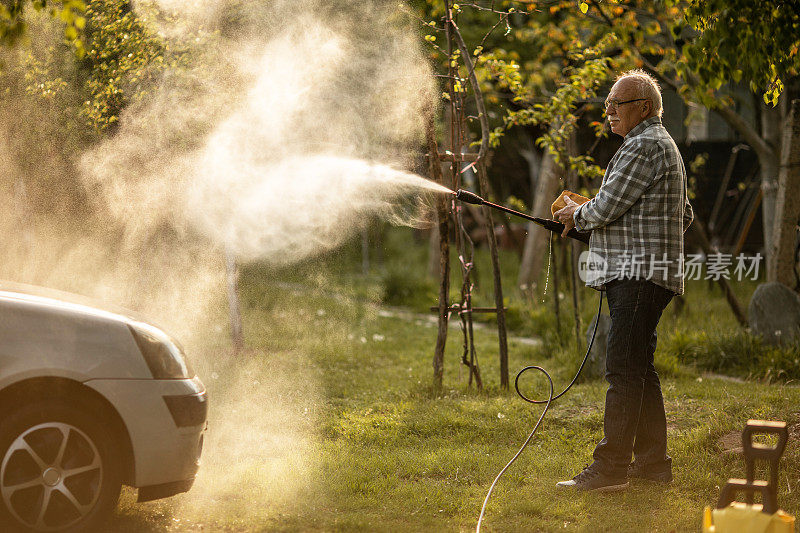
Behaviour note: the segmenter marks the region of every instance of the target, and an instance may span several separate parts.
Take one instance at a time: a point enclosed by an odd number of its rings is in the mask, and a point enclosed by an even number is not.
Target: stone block
[[[768,282],[759,285],[753,295],[748,308],[748,321],[753,335],[761,335],[764,341],[773,345],[789,345],[800,339],[800,296],[786,286],[778,282]]]

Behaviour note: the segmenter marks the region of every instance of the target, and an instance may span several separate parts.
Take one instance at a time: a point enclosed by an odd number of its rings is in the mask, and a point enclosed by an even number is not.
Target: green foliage
[[[689,169],[692,174],[698,174],[702,171],[709,159],[709,154],[705,152],[701,153],[698,153],[688,165]]]
[[[508,196],[504,201],[504,205],[513,209],[523,212],[529,210],[528,206],[525,201],[520,198],[513,196]]]
[[[125,106],[142,98],[154,77],[158,76],[175,58],[170,58],[167,44],[147,28],[144,22],[137,17],[127,0],[91,0],[86,10],[87,23],[86,28],[87,52],[82,66],[87,75],[84,86],[88,96],[81,111],[88,121],[97,131],[102,132],[117,123],[119,115]]]
[[[622,55],[627,56],[632,64],[654,70],[676,87],[684,99],[700,103],[709,108],[731,105],[733,101],[728,89],[729,84],[743,82],[755,93],[763,95],[766,102],[774,105],[783,89],[783,80],[800,72],[799,44],[800,12],[796,2],[745,0],[670,0],[662,2],[649,2],[637,0],[614,0],[610,2],[591,2],[589,13],[591,19],[616,33],[627,46]]]
[[[453,13],[459,28],[476,60],[475,71],[493,122],[488,135],[491,146],[498,146],[507,130],[519,124],[541,124],[549,128],[538,144],[557,155],[560,165],[588,176],[596,176],[599,171],[587,157],[567,158],[562,144],[584,107],[571,105],[591,96],[608,79],[590,61],[602,63],[605,68],[617,72],[635,67],[648,68],[688,102],[698,103],[710,109],[734,106],[733,84],[748,86],[768,103],[775,105],[786,80],[800,71],[800,11],[796,2],[741,0],[667,0],[659,2],[640,0],[577,1],[564,0],[539,4],[504,1],[463,4]],[[468,103],[467,71],[458,55],[447,52],[441,38],[431,47],[431,59],[453,79],[458,101]],[[411,2],[424,22],[425,33],[443,32],[444,1],[437,0]],[[593,60],[580,56],[583,48],[601,48]],[[595,122],[590,125],[598,136],[603,134],[603,123]],[[591,90],[589,94],[579,95],[581,84]],[[442,97],[451,98],[445,90]]]
[[[543,125],[549,129],[537,140],[537,144],[553,154],[557,163],[566,170],[573,170],[589,179],[602,176],[603,170],[593,163],[593,159],[588,155],[572,156],[568,154],[567,144],[577,128],[578,120],[583,111],[592,108],[586,102],[597,97],[597,91],[609,78],[610,58],[603,56],[607,49],[617,44],[614,34],[609,34],[593,47],[582,49],[571,50],[569,56],[576,65],[565,68],[565,77],[557,81],[558,87],[555,93],[544,103],[537,103],[526,94],[516,92],[514,99],[518,102],[527,102],[527,106],[519,110],[509,109],[505,117],[506,127],[532,125]],[[604,135],[603,129],[596,129],[598,135]]]
[[[157,79],[165,70],[182,66],[187,50],[158,36],[148,25],[146,20],[136,13],[128,0],[91,0],[83,11],[85,24],[81,23],[86,49],[80,58],[71,57],[62,46],[50,46],[44,58],[30,52],[26,59],[27,92],[51,100],[69,88],[82,92],[79,101],[62,102],[72,115],[80,116],[95,133],[103,133],[116,125],[124,108],[143,99],[153,88]],[[152,16],[158,15],[156,7],[143,2],[139,8]],[[66,66],[74,62],[74,67]]]
[[[566,145],[575,130],[579,117],[593,108],[585,103],[596,98],[597,91],[608,79],[613,60],[605,55],[618,46],[614,35],[592,29],[588,32],[586,23],[575,17],[589,10],[586,3],[558,2],[551,4],[546,11],[528,3],[518,10],[518,3],[506,1],[468,4],[453,9],[459,29],[474,57],[474,68],[485,102],[490,106],[489,117],[496,117],[488,134],[489,146],[497,147],[508,130],[519,126],[538,125],[545,127],[547,132],[536,141],[539,145],[555,154],[558,165],[591,179],[603,173],[589,156],[568,154]],[[416,2],[420,18],[429,21],[424,24],[425,38],[432,47],[431,58],[452,77],[450,87],[461,105],[469,105],[468,70],[458,51],[449,52],[433,42],[429,31],[433,28],[440,30],[444,25],[444,3],[438,0],[425,2]],[[603,134],[602,123],[593,125],[598,136]],[[443,97],[449,100],[451,96],[444,90]]]
[[[74,228],[91,222],[98,204],[87,200],[88,191],[76,167],[77,156],[102,135],[113,133],[123,111],[133,104],[142,103],[161,86],[165,71],[170,70],[172,86],[177,86],[207,68],[202,60],[193,61],[204,52],[205,37],[214,38],[214,34],[191,34],[186,37],[166,37],[156,33],[153,22],[168,25],[175,23],[170,15],[161,13],[147,0],[137,0],[135,12],[128,0],[94,0],[86,2],[81,38],[88,48],[82,58],[75,55],[73,46],[62,38],[63,23],[33,9],[26,10],[26,38],[16,46],[3,48],[0,60],[4,65],[0,78],[0,90],[7,129],[16,133],[8,144],[12,164],[7,182],[23,184],[27,204],[24,211],[32,216],[54,217],[63,215]],[[196,135],[183,128],[171,137],[184,143]]]
[[[701,369],[723,374],[748,378],[762,379],[767,381],[780,380],[795,380],[800,378],[800,346],[777,347],[764,344],[761,339],[741,330],[735,332],[703,329],[692,331],[676,331],[668,337],[662,348],[664,352],[673,356],[683,364],[693,365]]]
[[[64,25],[64,38],[66,42],[70,43],[78,57],[83,57],[85,50],[80,35],[86,23],[85,13],[86,5],[82,0],[65,0],[48,2],[47,0],[32,0],[30,3],[34,10],[39,11],[47,10],[52,18],[60,20]],[[27,0],[13,0],[0,3],[0,45],[13,45],[26,35],[27,24],[23,16]]]
[[[685,12],[687,22],[697,31],[697,35],[683,50],[688,68],[700,78],[705,85],[718,89],[722,84],[731,81],[749,80],[752,91],[763,90],[765,103],[776,105],[784,86],[784,81],[800,72],[800,3],[777,0],[691,0]]]

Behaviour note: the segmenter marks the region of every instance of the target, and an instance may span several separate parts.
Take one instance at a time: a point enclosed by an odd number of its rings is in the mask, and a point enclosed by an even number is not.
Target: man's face
[[[647,100],[638,100],[635,84],[629,78],[624,78],[615,83],[608,96],[607,101],[625,102],[631,100],[637,100],[632,102],[626,103],[620,105],[607,107],[606,112],[612,132],[624,137],[637,125],[650,115],[652,104]]]

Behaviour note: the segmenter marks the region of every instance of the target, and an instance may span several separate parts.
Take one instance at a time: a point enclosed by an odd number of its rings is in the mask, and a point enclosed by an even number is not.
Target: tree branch
[[[602,9],[600,5],[597,1],[598,0],[590,0],[592,4],[597,10],[600,14],[603,19],[609,27],[613,28],[614,26],[613,22],[606,14]]]
[[[741,116],[728,106],[724,104],[712,109],[719,115],[735,130],[740,134],[743,138],[756,152],[760,158],[776,158],[778,153],[761,137],[755,129],[745,122]]]
[[[490,130],[486,111],[482,93],[475,73],[474,68],[469,52],[461,34],[455,22],[451,20],[451,24],[454,37],[468,71],[470,83],[472,85],[481,129],[481,143],[477,159],[479,160],[485,156],[488,149]]]
[[[482,48],[486,40],[493,32],[503,21],[508,19],[508,13],[505,13],[491,29],[484,36],[479,46]]]

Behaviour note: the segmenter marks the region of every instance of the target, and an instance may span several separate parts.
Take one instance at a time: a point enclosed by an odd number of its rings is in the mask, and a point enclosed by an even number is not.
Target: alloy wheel
[[[73,425],[62,422],[47,422],[27,429],[15,438],[5,452],[0,467],[0,490],[5,506],[20,523],[37,531],[54,531],[66,528],[77,523],[92,511],[100,496],[103,476],[103,464],[97,446],[83,431]]]

